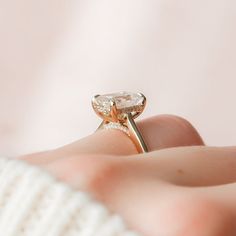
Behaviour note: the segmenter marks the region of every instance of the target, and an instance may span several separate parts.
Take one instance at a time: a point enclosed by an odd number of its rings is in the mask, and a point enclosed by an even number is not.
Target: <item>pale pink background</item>
[[[95,94],[123,90],[140,91],[147,95],[148,107],[143,117],[163,113],[171,113],[183,116],[190,120],[198,129],[209,145],[236,145],[236,113],[235,108],[236,92],[236,0],[130,0],[42,0],[38,1],[26,0],[0,0],[0,143],[0,155],[12,156],[34,151],[53,148],[92,133],[99,123],[90,106],[91,96]]]

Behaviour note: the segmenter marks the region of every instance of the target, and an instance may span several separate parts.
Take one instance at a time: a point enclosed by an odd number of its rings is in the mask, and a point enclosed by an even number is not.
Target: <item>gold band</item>
[[[148,149],[146,144],[143,138],[134,121],[131,114],[129,112],[127,115],[127,122],[122,124],[118,122],[116,123],[103,121],[97,130],[101,130],[106,129],[106,130],[115,129],[119,130],[123,132],[130,137],[130,138],[134,144],[137,149],[138,153],[144,153],[148,152]]]
[[[146,144],[143,138],[134,121],[131,114],[129,113],[127,116],[127,125],[129,129],[130,133],[130,136],[133,142],[134,142],[137,149],[139,153],[144,153],[148,152],[148,149]]]

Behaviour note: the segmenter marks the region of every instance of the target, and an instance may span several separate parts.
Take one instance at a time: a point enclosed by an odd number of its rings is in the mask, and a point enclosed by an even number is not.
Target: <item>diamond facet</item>
[[[116,119],[120,121],[124,121],[126,119],[126,115],[127,113],[131,113],[134,119],[135,118],[141,114],[144,109],[146,101],[146,100],[145,96],[139,93],[119,92],[121,93],[116,93],[103,95],[99,95],[95,96],[92,102],[93,107],[97,114],[107,121],[115,121]]]

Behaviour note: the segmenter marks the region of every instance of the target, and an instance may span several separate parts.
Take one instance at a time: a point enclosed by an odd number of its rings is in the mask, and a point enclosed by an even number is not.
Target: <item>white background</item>
[[[26,0],[0,0],[0,155],[12,156],[57,147],[92,133],[100,122],[91,109],[90,100],[94,94],[124,90],[144,92],[148,99],[148,107],[143,117],[164,113],[176,114],[189,119],[200,132],[208,145],[236,145],[236,113],[235,108],[236,92],[236,0],[122,0],[117,1],[107,0],[42,0],[38,1]]]

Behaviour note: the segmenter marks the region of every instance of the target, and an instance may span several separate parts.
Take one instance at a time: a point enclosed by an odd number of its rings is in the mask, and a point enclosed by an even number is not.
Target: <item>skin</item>
[[[235,201],[236,195],[236,147],[207,147],[198,133],[190,123],[181,117],[163,115],[153,117],[139,122],[138,126],[149,148],[150,152],[146,154],[138,154],[134,145],[128,136],[118,130],[100,131],[90,136],[55,150],[19,157],[34,165],[40,166],[60,180],[65,182],[76,189],[87,191],[104,204],[112,211],[119,213],[130,228],[139,232],[146,236],[236,236],[236,205]]]

